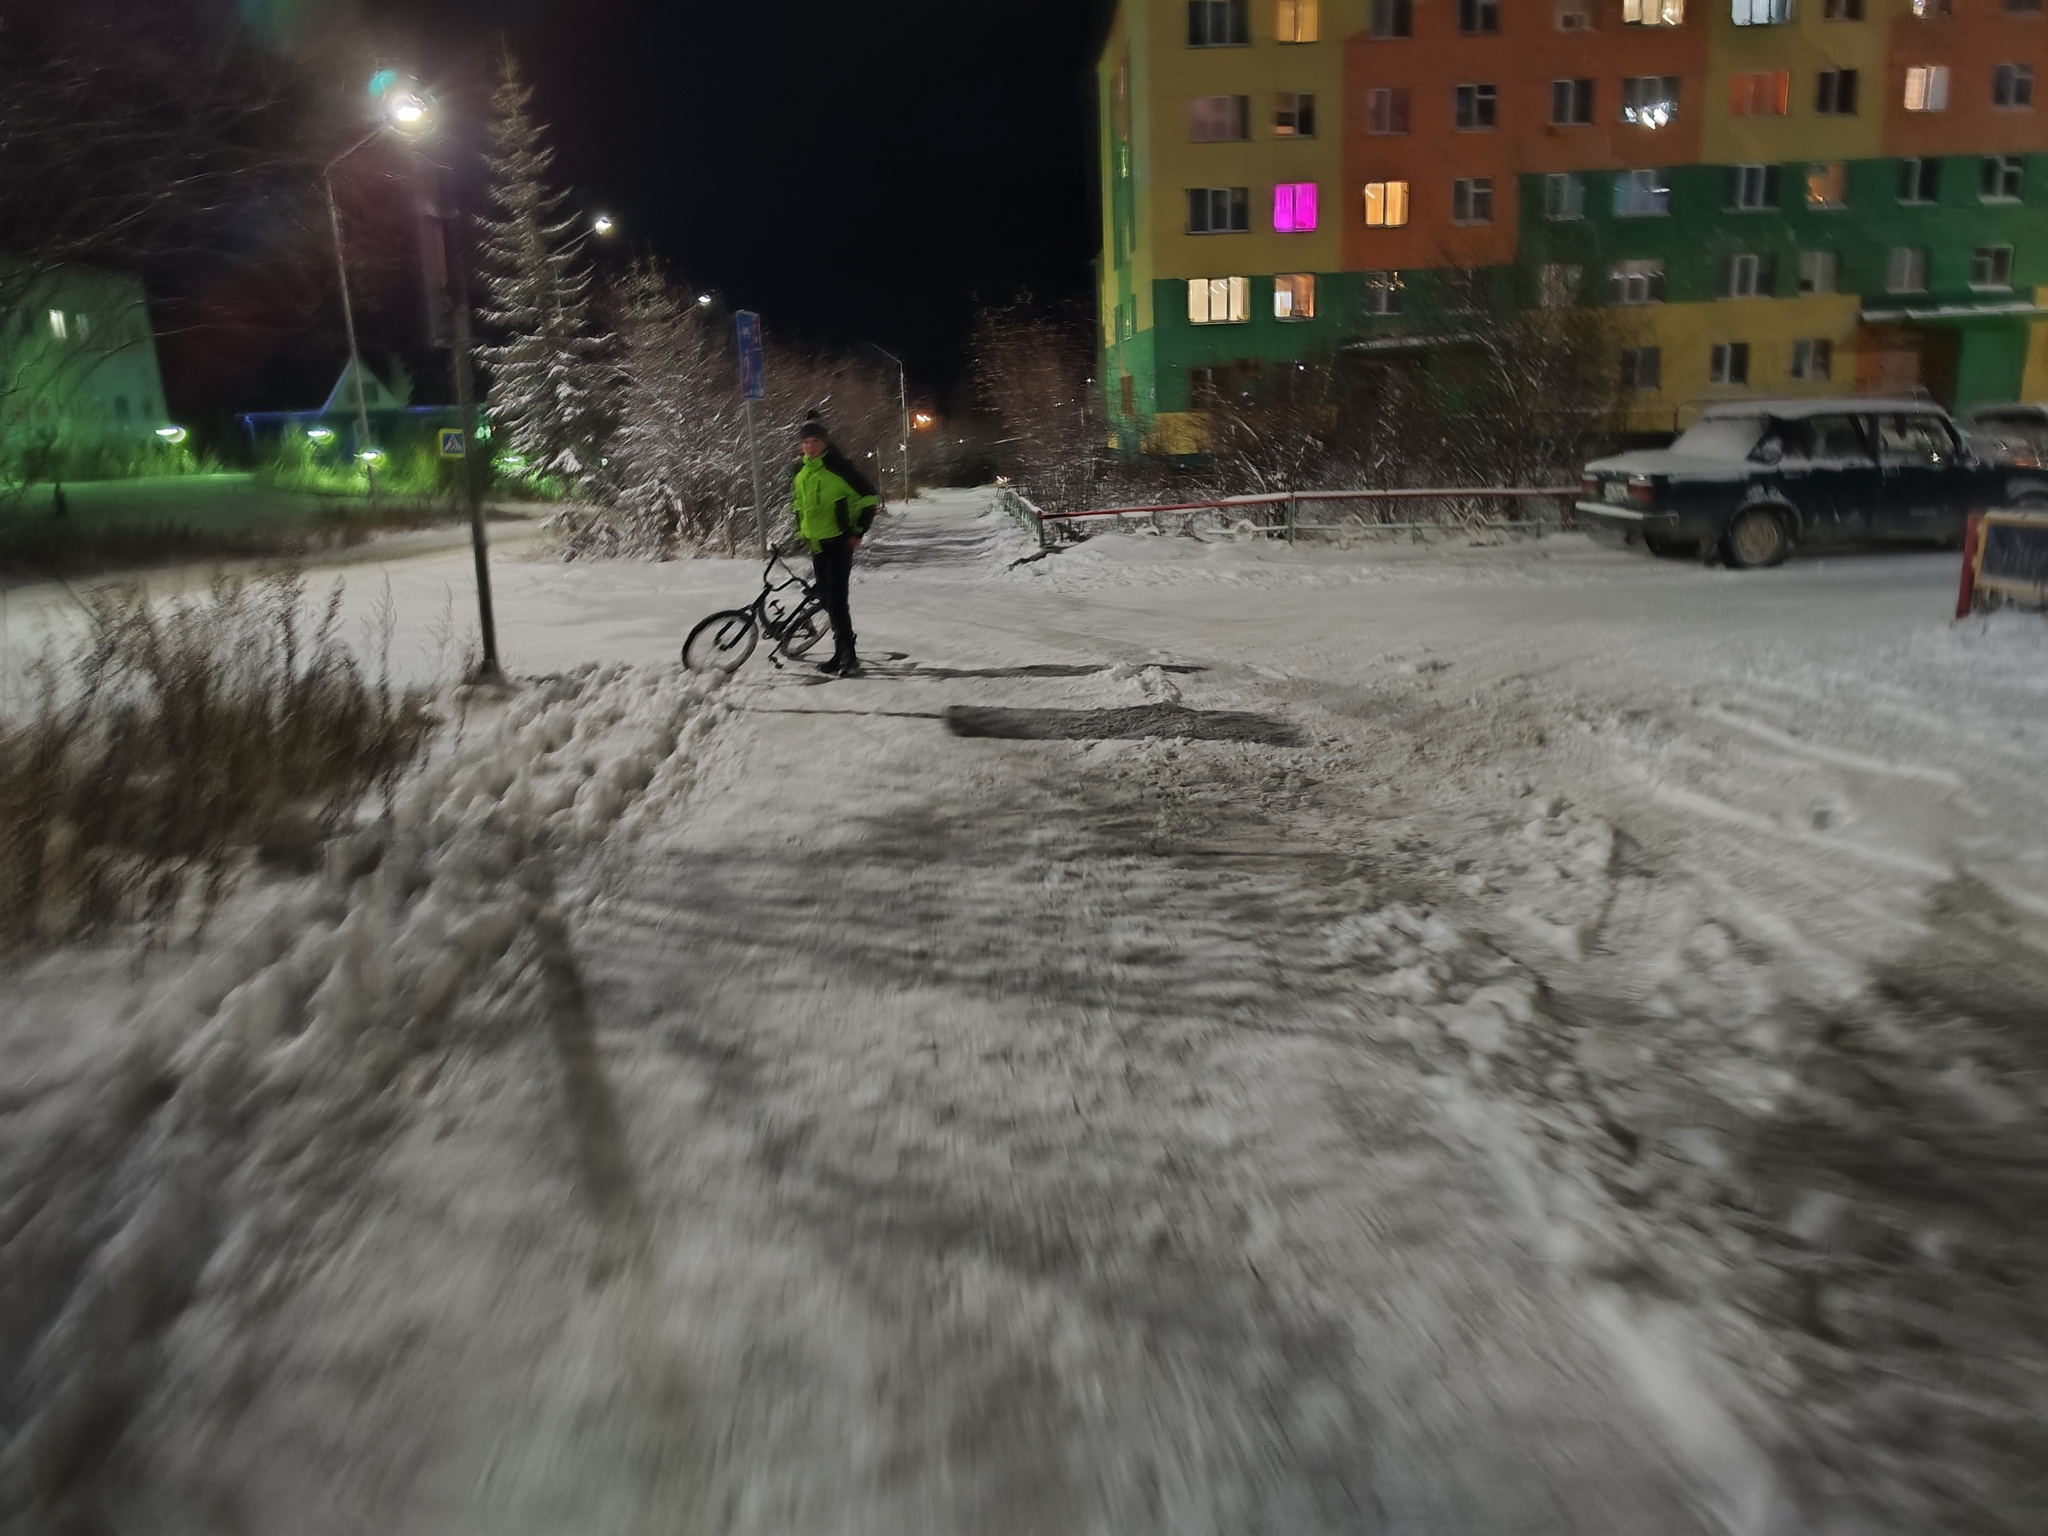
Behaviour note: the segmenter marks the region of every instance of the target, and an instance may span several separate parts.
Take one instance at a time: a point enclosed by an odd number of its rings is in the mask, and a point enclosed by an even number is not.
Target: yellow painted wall
[[[1142,6],[1148,10],[1146,90],[1149,185],[1140,186],[1150,211],[1151,278],[1186,278],[1337,270],[1341,255],[1343,84],[1344,37],[1364,26],[1368,0],[1321,0],[1319,41],[1307,45],[1276,42],[1276,0],[1250,0],[1251,45],[1237,48],[1188,48],[1185,0],[1126,0],[1126,10]],[[1251,233],[1189,236],[1185,230],[1188,187],[1249,186],[1251,193]],[[1242,143],[1190,143],[1187,106],[1192,97],[1243,94],[1251,98],[1252,139]],[[1278,182],[1317,182],[1320,226],[1313,234],[1276,235],[1271,230],[1273,186]],[[1278,139],[1274,134],[1275,99],[1282,90],[1315,94],[1319,135],[1313,140]],[[1151,325],[1152,315],[1141,311],[1140,325]]]
[[[1703,163],[1781,163],[1878,157],[1882,148],[1889,37],[1895,17],[1910,14],[1911,0],[1866,0],[1864,21],[1827,21],[1822,0],[1795,0],[1792,21],[1781,25],[1735,26],[1730,0],[1704,0],[1700,7],[1711,30],[1701,159]],[[1791,71],[1789,109],[1785,117],[1734,117],[1729,112],[1730,76],[1775,68]],[[1821,115],[1815,111],[1818,74],[1825,69],[1859,70],[1858,112],[1852,116]]]
[[[2031,402],[2048,401],[2048,323],[2036,322],[2029,326],[2029,342],[2019,399]],[[2038,305],[2048,305],[2048,288],[2037,288],[2034,293],[2034,302]]]
[[[1830,397],[1854,393],[1860,302],[1857,296],[1837,294],[1768,299],[1742,299],[1646,306],[1632,313],[1640,332],[1633,340],[1661,348],[1661,391],[1634,396],[1630,412],[1630,428],[1639,431],[1673,431],[1675,414],[1684,406],[1761,397]],[[1789,375],[1794,340],[1828,339],[1834,346],[1830,380],[1817,382],[1794,381]],[[1718,386],[1710,383],[1712,346],[1723,341],[1750,343],[1748,386]]]

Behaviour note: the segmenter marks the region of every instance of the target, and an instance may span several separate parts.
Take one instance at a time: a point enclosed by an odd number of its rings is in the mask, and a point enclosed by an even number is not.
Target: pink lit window
[[[1314,232],[1317,228],[1318,218],[1317,184],[1313,183],[1281,184],[1275,186],[1273,228],[1278,233]]]

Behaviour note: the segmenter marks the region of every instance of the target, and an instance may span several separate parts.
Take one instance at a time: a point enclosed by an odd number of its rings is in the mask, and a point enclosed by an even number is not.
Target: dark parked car
[[[1580,521],[1594,533],[1667,554],[1696,554],[1741,568],[1776,565],[1796,546],[1881,540],[1958,543],[1968,513],[1996,505],[2048,509],[2048,471],[2020,463],[1995,464],[1968,445],[1945,411],[1929,403],[1876,399],[1735,402],[1713,406],[1669,447],[1600,459],[1586,466],[1577,508]]]
[[[2048,465],[2048,405],[2019,403],[1977,406],[1962,418],[1966,435],[1979,456],[1992,463],[2004,466],[2041,468]]]

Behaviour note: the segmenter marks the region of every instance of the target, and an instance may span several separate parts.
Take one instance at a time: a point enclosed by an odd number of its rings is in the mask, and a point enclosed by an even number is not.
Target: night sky
[[[369,30],[398,57],[417,51],[424,71],[461,72],[506,39],[537,91],[536,110],[552,127],[560,177],[587,207],[615,213],[631,246],[659,254],[695,287],[715,289],[729,306],[759,308],[771,328],[848,346],[871,339],[905,356],[915,384],[942,399],[958,380],[974,308],[1029,292],[1044,300],[1085,296],[1096,250],[1091,57],[1106,23],[1102,0],[1043,0],[1031,6],[973,0],[369,0]]]

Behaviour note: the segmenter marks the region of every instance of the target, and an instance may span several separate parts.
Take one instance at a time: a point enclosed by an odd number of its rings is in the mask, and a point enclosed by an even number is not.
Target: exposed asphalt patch
[[[955,736],[1027,740],[1080,740],[1131,739],[1155,737],[1248,742],[1277,746],[1300,745],[1300,732],[1291,723],[1266,716],[1242,712],[1193,710],[1179,705],[1155,704],[1102,710],[1072,710],[954,706],[945,711],[946,726]]]

